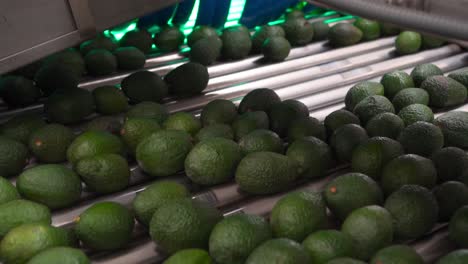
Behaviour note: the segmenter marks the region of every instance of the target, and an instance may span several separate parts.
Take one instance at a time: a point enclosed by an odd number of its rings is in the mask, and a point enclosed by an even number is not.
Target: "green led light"
[[[231,2],[227,17],[226,22],[224,25],[225,29],[227,27],[234,26],[239,24],[239,21],[242,16],[243,12],[246,2],[246,0],[231,0]]]
[[[324,23],[328,24],[331,23],[337,22],[345,20],[353,19],[355,17],[351,15],[347,15],[349,16],[345,16],[336,18],[329,19],[324,21]]]
[[[135,30],[137,27],[137,21],[139,20],[134,20],[132,21],[127,23],[123,25],[113,29],[106,33],[105,31],[105,33],[106,35],[113,36],[118,42],[127,32]]]
[[[188,20],[181,28],[181,29],[185,35],[189,35],[192,31],[195,25],[198,14],[200,2],[200,0],[196,0],[194,4],[194,6]]]

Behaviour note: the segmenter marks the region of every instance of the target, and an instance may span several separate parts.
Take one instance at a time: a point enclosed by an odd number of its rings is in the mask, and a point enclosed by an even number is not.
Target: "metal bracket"
[[[89,7],[89,0],[68,0],[69,5],[73,16],[79,33],[81,38],[84,39],[90,38],[96,35],[97,32],[95,23],[94,18]]]

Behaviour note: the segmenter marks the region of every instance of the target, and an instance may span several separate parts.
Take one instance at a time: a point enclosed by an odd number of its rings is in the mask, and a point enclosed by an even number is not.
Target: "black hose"
[[[326,6],[328,7],[364,17],[394,24],[426,33],[463,40],[468,40],[468,26],[466,22],[434,14],[429,14],[422,11],[409,9],[391,5],[380,2],[369,0],[368,1],[362,0],[308,0],[308,2],[321,6]]]

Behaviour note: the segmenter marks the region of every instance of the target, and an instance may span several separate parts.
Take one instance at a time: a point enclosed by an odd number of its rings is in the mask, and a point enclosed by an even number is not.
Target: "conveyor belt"
[[[468,65],[468,52],[464,52],[459,46],[453,44],[411,55],[399,57],[395,55],[393,47],[394,38],[390,37],[339,49],[331,49],[325,43],[321,42],[293,49],[287,61],[275,64],[258,64],[258,56],[235,62],[222,63],[209,67],[211,77],[208,88],[202,95],[182,100],[168,99],[166,103],[171,112],[186,111],[199,112],[202,106],[216,98],[227,98],[237,102],[250,90],[263,87],[275,89],[282,99],[298,99],[309,107],[311,115],[321,120],[328,114],[335,110],[343,107],[343,99],[348,89],[357,82],[365,80],[379,80],[381,75],[387,72],[398,69],[409,71],[417,64],[429,62],[437,64],[445,73]],[[226,214],[241,212],[267,216],[274,204],[284,193],[271,196],[253,197],[238,191],[237,185],[233,182],[208,188],[202,188],[191,183],[183,173],[180,173],[163,179],[177,181],[188,186],[193,194],[193,198],[206,201],[219,208]],[[92,204],[99,201],[115,201],[129,207],[136,194],[156,180],[143,173],[135,164],[132,168],[130,188],[112,195],[100,196],[87,192],[83,192],[82,201],[73,207],[53,212],[53,225],[68,227],[73,226],[73,219]],[[143,227],[137,224],[132,244],[127,248],[116,252],[96,254],[89,251],[94,263],[106,264],[135,263],[157,263],[165,257],[155,250],[156,246],[149,238]],[[410,243],[429,263],[452,248],[446,238],[446,228],[442,226],[424,238]],[[346,166],[332,170],[328,177],[310,182],[302,181],[297,183],[295,189],[321,190],[326,183],[336,176],[346,171]],[[119,76],[114,78],[103,78],[80,84],[82,88],[92,89],[103,84],[118,83],[123,77]],[[181,58],[172,53],[167,61],[167,65],[157,66],[149,70],[163,74],[180,62]],[[41,111],[42,104],[25,109],[0,113],[0,119],[4,119],[20,112]],[[468,110],[468,104],[458,109]]]

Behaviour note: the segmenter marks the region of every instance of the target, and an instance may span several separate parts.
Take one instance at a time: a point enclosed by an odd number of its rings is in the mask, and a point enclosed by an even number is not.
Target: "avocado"
[[[398,112],[403,108],[412,104],[419,104],[428,105],[429,103],[429,94],[426,90],[418,88],[406,88],[397,93],[393,98],[392,103],[394,106],[396,110],[396,112]]]
[[[385,113],[387,112],[391,113],[395,113],[395,110],[392,104],[386,97],[378,95],[374,95],[365,98],[358,103],[354,109],[354,113],[359,117],[362,123],[366,123],[375,116],[381,113]]]
[[[30,137],[32,133],[38,130],[46,125],[46,123],[41,116],[34,114],[22,114],[14,116],[0,126],[0,134],[11,139],[18,141],[24,144],[27,144]]]
[[[360,29],[349,23],[342,23],[344,22],[335,24],[331,27],[328,33],[328,38],[331,45],[336,47],[340,47],[353,45],[361,41],[363,37],[363,33]]]
[[[313,22],[312,25],[314,32],[313,41],[319,41],[326,40],[328,36],[328,33],[330,29],[329,25],[323,21],[316,21],[318,22]]]
[[[387,113],[382,113],[375,116],[369,120],[366,126],[366,130],[370,137],[387,137],[393,139],[397,139],[399,135],[405,126],[404,121],[398,116],[392,113],[386,112]]]
[[[351,112],[347,110],[343,109],[340,109],[333,112],[326,116],[324,123],[325,126],[329,135],[331,135],[334,131],[343,126],[347,124],[353,124],[360,125],[360,121],[358,117]]]
[[[25,263],[34,256],[42,251],[52,247],[65,246],[71,246],[69,235],[66,230],[41,223],[32,223],[30,224],[24,224],[14,228],[6,235],[0,243],[0,260],[6,264],[21,264]]]
[[[220,212],[216,209],[200,202],[186,198],[184,199],[174,199],[168,201],[155,212],[151,219],[149,232],[152,239],[167,253],[173,253],[180,250],[190,248],[208,248],[210,234],[214,227],[222,218]],[[179,218],[182,213],[185,218]]]
[[[159,177],[168,176],[180,171],[184,168],[184,162],[186,157],[192,148],[191,138],[189,134],[183,131],[173,130],[160,130],[143,139],[138,145],[136,151],[136,159],[142,170],[154,177]]]
[[[132,103],[140,103],[146,101],[157,102],[161,102],[168,94],[168,88],[166,84],[158,74],[149,71],[143,70],[131,74],[123,79],[121,85],[122,90]]]
[[[95,89],[93,91],[94,100],[96,105],[96,111],[101,114],[107,115],[111,115],[120,113],[126,111],[128,107],[128,100],[124,94],[121,90],[114,86],[103,86]]]
[[[284,137],[289,134],[289,129],[293,122],[297,119],[302,119],[302,123],[306,122],[306,125],[301,125],[299,129],[295,130],[292,134],[290,140],[294,140],[296,135],[299,137],[303,134],[309,134],[311,129],[310,128],[315,128],[318,122],[313,122],[317,120],[312,120],[312,126],[310,125],[311,121],[305,121],[303,120],[309,116],[309,111],[305,112],[298,108],[288,103],[280,102],[272,105],[268,113],[269,119],[270,129],[276,133],[281,137]],[[324,128],[322,125],[323,130],[324,132]]]
[[[429,159],[413,154],[405,154],[407,155],[402,155],[388,162],[383,169],[380,184],[382,188],[387,196],[396,191],[405,185],[419,185],[431,189],[437,184],[437,172],[432,161]]]
[[[84,89],[73,89],[66,91],[58,91],[48,97],[44,105],[44,113],[49,121],[62,124],[72,124],[81,121],[95,111],[95,102],[92,93]]]
[[[425,187],[414,185],[405,185],[398,190],[392,193],[385,201],[384,206],[391,214],[393,218],[395,237],[401,239],[415,239],[420,237],[431,230],[437,222],[438,216],[438,204],[433,194]]]
[[[80,51],[83,56],[85,56],[89,51],[97,49],[105,49],[109,51],[114,51],[118,47],[116,43],[110,38],[108,38],[102,35],[100,35],[94,39],[89,40],[82,43],[81,43],[80,47]]]
[[[0,136],[0,156],[1,160],[0,165],[0,174],[4,177],[8,177],[15,176],[20,173],[23,169],[29,162],[29,153],[27,147],[21,143],[3,136]]]
[[[179,112],[172,114],[163,122],[163,126],[165,129],[172,130],[180,130],[188,133],[192,136],[195,136],[201,128],[202,126],[200,120],[196,117],[189,113],[183,112]]]
[[[401,133],[398,140],[404,148],[407,153],[416,154],[427,157],[431,156],[434,152],[440,149],[444,146],[444,136],[441,129],[433,124],[421,121],[419,121],[406,127]]]
[[[367,131],[360,126],[355,124],[348,124],[342,126],[334,131],[330,139],[330,144],[333,150],[338,161],[343,163],[351,161],[352,155],[355,148],[368,139]]]
[[[468,148],[468,113],[460,111],[453,111],[442,115],[437,118],[434,123],[442,130],[444,137],[446,146],[453,146],[461,148]]]
[[[0,205],[0,216],[2,220],[0,226],[0,237],[3,237],[12,229],[23,224],[36,223],[51,224],[51,213],[49,209],[45,206],[31,201],[19,199],[16,199],[11,201],[4,203]]]
[[[321,230],[310,234],[302,243],[304,247],[309,253],[312,259],[311,263],[324,264],[333,259],[354,256],[354,243],[349,236],[337,230]]]
[[[236,140],[240,140],[244,136],[253,131],[257,129],[269,129],[269,121],[268,116],[265,112],[261,111],[254,111],[252,112],[247,112],[238,116],[238,117],[232,124],[232,126]]]
[[[218,137],[227,139],[232,140],[234,139],[234,133],[232,129],[229,125],[223,124],[216,124],[212,125],[206,126],[199,130],[199,132],[195,135],[195,139],[199,142],[210,138],[214,138]]]
[[[29,141],[29,148],[33,155],[40,161],[47,163],[57,163],[62,162],[66,160],[66,152],[69,145],[71,144],[75,137],[73,130],[68,127],[64,126],[60,124],[49,124],[31,133]]]
[[[203,65],[195,62],[188,62],[174,69],[167,74],[164,78],[164,80],[167,84],[170,93],[179,96],[183,97],[190,96],[201,93],[207,86],[209,80],[209,76],[207,68]]]
[[[446,147],[436,151],[432,154],[431,158],[437,170],[438,178],[440,182],[455,180],[461,177],[464,171],[468,171],[468,156],[465,151],[459,148],[455,147]]]
[[[137,117],[133,118],[128,118],[123,125],[120,131],[120,137],[127,147],[127,148],[132,155],[135,155],[136,148],[141,141],[153,133],[160,130],[161,128],[159,124],[156,120],[149,118],[140,118]]]
[[[257,53],[261,51],[264,43],[267,39],[275,37],[285,37],[286,35],[284,30],[281,26],[271,25],[266,25],[262,26],[257,30],[256,31],[252,37],[252,50]]]
[[[214,260],[220,263],[232,264],[243,263],[254,249],[265,241],[266,241],[272,238],[272,232],[268,224],[269,223],[259,216],[243,214],[232,215],[228,216],[215,225],[211,233],[209,240],[209,251]]]
[[[209,26],[199,25],[193,29],[193,30],[187,38],[187,44],[190,48],[191,47],[198,41],[205,38],[214,37],[218,37],[218,34],[215,29]]]
[[[313,38],[314,34],[314,29],[312,25],[304,18],[295,18],[286,20],[282,26],[284,30],[286,38],[292,46],[302,46],[307,44],[311,42]]]
[[[396,35],[400,33],[400,28],[397,26],[393,24],[387,23],[380,23],[380,27],[381,29],[382,35],[387,36],[391,36]]]
[[[5,203],[18,199],[20,199],[20,196],[15,186],[8,180],[2,177],[0,177],[0,206]]]
[[[270,218],[270,223],[274,236],[278,238],[287,238],[297,242],[301,242],[311,233],[327,227],[328,222],[325,204],[321,193],[315,192],[302,191],[290,193],[282,197],[275,205],[272,210]]]
[[[98,50],[93,50],[87,53],[84,59],[85,59],[86,67],[89,74],[95,76],[99,76],[111,74],[117,70],[117,59],[111,52],[104,49],[96,49]]]
[[[170,51],[177,51],[182,44],[184,43],[185,37],[178,27],[164,27],[157,33],[155,35],[153,39],[155,44],[158,49],[165,52]]]
[[[464,228],[467,226],[468,220],[468,206],[463,206],[457,210],[453,216],[450,220],[449,225],[449,236],[450,240],[460,247],[462,247],[466,248],[468,244],[467,233],[466,229]]]
[[[426,64],[422,64],[418,65],[411,71],[410,75],[413,79],[414,83],[416,87],[420,87],[423,82],[428,78],[432,76],[436,76],[443,75],[443,71],[437,66],[433,64],[427,63]]]
[[[467,262],[468,260],[468,250],[464,249],[460,249],[458,250],[452,251],[452,252],[444,256],[437,261],[436,264],[462,264]]]
[[[155,120],[160,124],[161,124],[166,120],[169,115],[169,113],[165,106],[154,102],[147,101],[143,101],[143,102],[137,104],[133,106],[127,111],[126,115],[125,115],[127,119],[130,118],[150,118]]]
[[[301,18],[305,18],[304,13],[303,11],[297,9],[293,9],[287,12],[286,11],[285,18],[287,20]]]
[[[311,259],[308,253],[304,247],[300,244],[292,240],[284,238],[270,239],[263,243],[254,250],[246,260],[245,264],[265,264],[277,262],[280,258],[284,264],[285,263],[306,264],[311,263]]]
[[[43,62],[44,65],[51,64],[56,64],[64,66],[68,66],[72,71],[76,73],[77,76],[81,76],[85,74],[86,70],[86,67],[84,59],[80,52],[73,48],[70,48],[65,50],[58,52],[45,58]]]
[[[350,111],[354,111],[356,105],[364,99],[370,96],[377,95],[384,96],[384,86],[377,82],[368,81],[364,81],[357,84],[350,88],[345,97],[345,101],[346,109]]]
[[[300,172],[301,176],[311,179],[318,178],[325,176],[327,172],[331,169],[334,164],[333,155],[330,147],[326,143],[319,139],[314,137],[304,137],[293,142],[289,145],[287,149],[286,156],[294,160],[299,164],[300,168]]]
[[[278,62],[285,60],[288,56],[290,52],[291,48],[291,46],[287,39],[283,37],[271,37],[273,38],[268,38],[264,43],[262,47],[262,52],[264,56],[265,59],[269,61]]]
[[[249,32],[241,29],[238,27],[230,27],[224,29],[221,36],[222,44],[222,54],[223,58],[231,60],[238,60],[247,57],[250,52],[252,47],[252,43]]]
[[[10,75],[8,76],[4,76],[0,78],[0,96],[7,105],[11,108],[28,106],[38,101],[41,96],[41,92],[39,88],[34,85],[33,81],[21,76],[16,76]]]
[[[339,258],[333,259],[325,263],[328,264],[367,264],[364,262],[353,258],[345,257],[343,258]]]
[[[113,53],[117,60],[118,68],[121,70],[136,70],[144,67],[146,61],[146,57],[144,53],[137,48],[135,47],[121,47],[116,49]]]
[[[277,95],[275,91],[267,88],[260,88],[251,91],[244,96],[239,105],[238,110],[240,114],[248,112],[259,111],[269,112],[271,108],[274,104],[280,103],[281,101],[280,97]]]
[[[80,76],[69,66],[60,64],[45,64],[38,70],[34,78],[36,86],[39,87],[42,92],[45,96],[51,95],[54,91],[59,90],[69,90],[77,88],[78,84],[80,80]]]
[[[153,42],[151,34],[148,31],[144,30],[132,30],[134,31],[129,31],[125,33],[125,35],[121,38],[119,43],[121,47],[127,47],[131,46],[135,47],[139,49],[144,53],[147,54],[151,52]]]
[[[402,31],[398,36],[395,41],[395,47],[397,52],[401,55],[413,54],[419,51],[422,45],[422,39],[420,34],[416,32],[410,31]]]
[[[370,264],[388,263],[415,264],[423,264],[425,263],[422,257],[411,247],[407,245],[393,245],[388,247],[387,247],[380,250],[374,255],[370,261]]]
[[[430,100],[429,105],[435,107],[440,107],[438,108],[453,106],[463,104],[466,100],[468,91],[464,85],[448,77],[442,76],[430,76],[421,84],[421,88],[427,91],[430,96]]]
[[[26,264],[89,264],[91,263],[87,256],[81,250],[69,247],[54,247],[43,251],[36,255],[30,260]]]
[[[118,135],[119,134],[123,124],[122,123],[122,119],[117,115],[113,115],[115,116],[98,116],[92,119],[88,122],[87,122],[83,128],[83,132],[90,131],[100,131],[109,132],[109,133]]]
[[[78,239],[89,248],[97,250],[113,250],[121,248],[130,242],[132,233],[134,226],[134,221],[132,212],[124,206],[114,202],[100,202],[94,204],[83,212],[75,221],[74,230]]]
[[[101,194],[112,193],[123,189],[128,186],[130,178],[130,170],[126,159],[116,154],[110,153],[112,154],[103,154],[81,159],[75,166],[75,170],[79,174],[81,178],[91,190]]]
[[[449,74],[448,77],[453,79],[464,85],[466,87],[468,87],[468,68],[463,68],[461,69],[456,71]]]
[[[221,40],[218,36],[209,37],[203,38],[195,42],[191,47],[189,55],[190,61],[198,63],[206,66],[212,64],[219,58],[221,54],[222,44],[223,44]]]
[[[324,195],[327,206],[335,216],[342,220],[344,220],[350,213],[359,208],[370,205],[381,205],[383,202],[383,192],[377,183],[372,178],[360,173],[346,173],[334,179],[327,184],[324,190]]]
[[[199,264],[201,263],[206,264],[210,264],[214,263],[212,258],[206,250],[200,249],[185,249],[183,250],[177,251],[177,252],[168,258],[162,263],[165,264]]]
[[[404,71],[398,71],[400,70],[384,74],[380,81],[380,82],[384,87],[385,92],[385,96],[392,100],[395,96],[397,94],[402,90],[408,88],[414,87],[414,83],[412,77]]]
[[[327,137],[326,132],[324,125],[319,122],[316,118],[308,116],[303,117],[299,117],[294,119],[289,125],[287,129],[287,138],[290,143],[296,140],[301,139],[305,137],[312,136],[320,139],[325,141]],[[274,121],[270,121],[270,123]],[[288,119],[283,119],[286,120]]]
[[[230,125],[237,117],[237,109],[235,105],[232,101],[223,99],[217,99],[210,102],[203,107],[201,113],[200,118],[203,126],[206,126],[216,124],[226,124]]]
[[[406,126],[410,125],[416,122],[421,121],[432,123],[434,119],[434,115],[432,111],[428,106],[421,104],[413,104],[403,108],[399,111],[398,115],[404,122]]]
[[[222,138],[211,138],[198,143],[193,148],[188,154],[185,160],[185,172],[188,178],[197,184],[204,185],[213,185],[226,182],[233,178],[236,168],[243,156],[241,147],[234,142],[234,141]]]
[[[380,24],[376,21],[359,17],[354,21],[353,25],[362,31],[362,40],[367,41],[374,40],[380,37],[381,33]]]
[[[80,160],[84,158],[92,157],[101,154],[106,154],[110,153],[119,154],[123,154],[124,150],[123,144],[119,137],[104,131],[87,131],[76,137],[67,150],[67,158],[70,163],[76,164]]]
[[[449,181],[441,184],[433,189],[433,193],[438,202],[439,208],[439,216],[438,218],[439,222],[445,222],[449,221],[457,210],[462,207],[468,205],[468,187],[463,183],[456,181]]]
[[[269,130],[263,129],[257,129],[244,136],[239,140],[239,144],[240,148],[245,155],[250,153],[262,151],[267,151],[279,153],[283,153],[283,143],[280,137],[275,133]]]
[[[171,200],[185,198],[189,197],[190,193],[188,189],[183,185],[173,181],[166,181],[162,180],[151,184],[142,191],[137,193],[132,205],[136,215],[136,217],[140,223],[142,223],[146,226],[148,226],[150,222],[151,218],[156,210]]]
[[[240,162],[236,170],[235,179],[241,190],[245,191],[252,194],[270,194],[279,192],[289,187],[299,176],[299,166],[295,161],[288,157],[277,153],[269,152],[254,152],[244,157]]]
[[[63,165],[53,164],[48,164],[44,165],[39,165],[26,170],[20,174],[17,180],[17,188],[22,197],[40,203],[47,205],[50,209],[57,209],[69,206],[76,202],[80,199],[82,188],[80,179],[78,175],[70,169]]]
[[[436,37],[428,35],[422,35],[422,47],[426,49],[430,49],[437,48],[445,44],[446,41],[445,40],[438,37]]]
[[[386,164],[397,157],[404,154],[404,150],[401,144],[397,141],[389,138],[381,137],[374,137],[367,140],[355,148],[352,153],[351,166],[353,171],[362,173],[374,179],[379,179],[382,171]]]
[[[348,235],[354,242],[355,250],[355,256],[362,260],[368,260],[380,249],[390,245],[392,243],[394,230],[392,221],[392,215],[385,208],[375,205],[370,205],[354,210],[345,220],[342,225],[341,230],[344,234]]]

